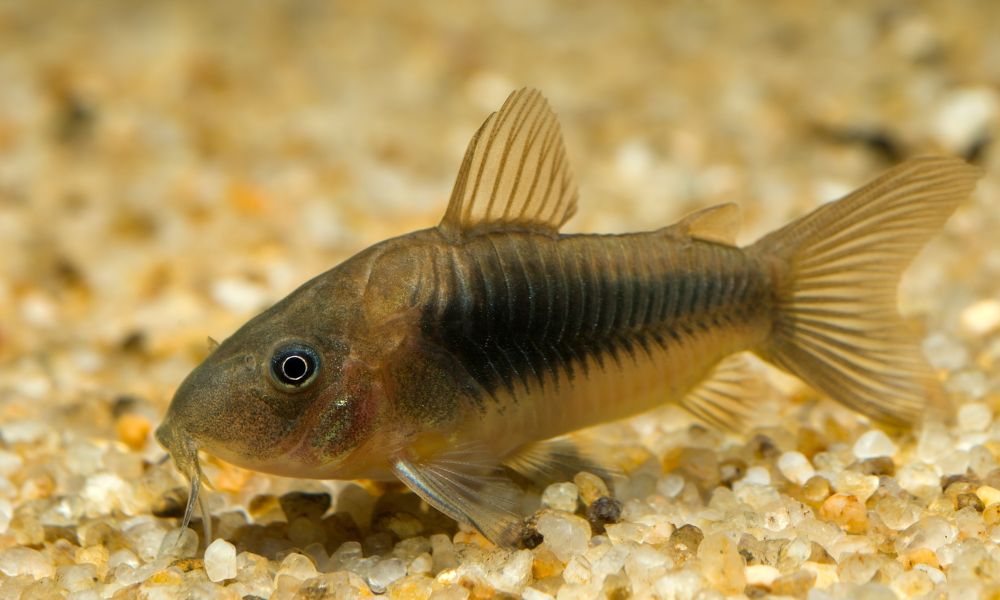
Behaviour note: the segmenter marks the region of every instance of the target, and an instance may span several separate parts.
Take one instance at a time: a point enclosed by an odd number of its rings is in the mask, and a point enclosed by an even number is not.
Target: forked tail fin
[[[838,401],[881,422],[894,425],[914,424],[928,408],[947,406],[941,387],[897,310],[897,285],[902,272],[921,248],[940,229],[959,203],[969,196],[981,174],[979,169],[954,158],[927,157],[909,160],[844,198],[823,206],[757,241],[749,250],[774,266],[776,314],[772,336],[758,353]]]

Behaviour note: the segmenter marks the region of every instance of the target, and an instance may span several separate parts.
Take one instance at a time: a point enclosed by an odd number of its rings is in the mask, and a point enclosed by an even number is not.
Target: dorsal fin
[[[699,210],[688,215],[675,225],[684,233],[693,238],[726,245],[735,246],[740,223],[740,209],[735,203],[725,203]]]
[[[576,211],[577,189],[567,161],[561,133],[557,118],[542,95],[536,90],[524,88],[511,94],[498,112],[491,114],[472,138],[460,168],[446,213],[439,226],[442,231],[450,235],[511,228],[540,231],[554,234]]]

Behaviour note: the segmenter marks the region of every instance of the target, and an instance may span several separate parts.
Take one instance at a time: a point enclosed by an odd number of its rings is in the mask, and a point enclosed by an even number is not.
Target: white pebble
[[[670,474],[659,479],[657,483],[657,491],[664,496],[668,498],[674,498],[684,489],[685,482],[682,476],[675,474]]]
[[[802,453],[795,451],[784,452],[778,459],[777,467],[787,479],[797,484],[802,485],[810,479],[815,473],[815,469],[806,457]]]
[[[758,564],[745,567],[746,584],[751,585],[770,586],[773,582],[782,573],[776,568],[769,565]]]
[[[0,476],[9,476],[13,474],[21,468],[24,462],[18,454],[8,451],[0,450]]]
[[[657,597],[667,600],[693,600],[704,587],[704,580],[699,573],[686,569],[668,573],[656,581],[654,588]]]
[[[997,107],[1000,103],[997,92],[987,87],[971,87],[953,92],[946,97],[940,106],[934,118],[934,131],[936,139],[949,150],[955,152],[965,151],[978,137],[985,134],[989,125],[996,117]]]
[[[940,585],[946,583],[946,578],[942,571],[934,567],[921,563],[916,564],[912,569],[922,571],[928,575],[935,585]]]
[[[969,453],[961,450],[955,450],[945,454],[937,459],[934,464],[938,469],[941,475],[961,475],[966,473],[969,465]]]
[[[965,346],[958,341],[942,333],[936,333],[926,338],[923,343],[924,353],[931,365],[936,368],[951,371],[958,370],[969,361],[969,353]]]
[[[757,466],[748,468],[742,480],[743,484],[760,485],[765,486],[770,485],[771,481],[770,472],[765,467]]]
[[[984,335],[1000,327],[1000,301],[989,299],[977,302],[967,307],[961,314],[961,322],[964,329],[970,333],[976,335]]]
[[[885,433],[877,429],[870,430],[858,437],[853,447],[853,453],[857,458],[862,460],[871,458],[884,457],[892,457],[897,451],[897,447]]]
[[[573,483],[569,482],[562,482],[549,485],[543,492],[541,499],[542,505],[554,509],[572,513],[576,511],[579,491],[577,486]]]
[[[959,409],[957,417],[958,426],[960,430],[968,432],[975,432],[987,430],[992,421],[992,412],[989,406],[983,403],[974,402],[962,405]]]
[[[13,507],[11,502],[4,498],[0,498],[0,535],[6,533],[13,516]]]
[[[228,278],[215,282],[211,289],[211,293],[213,300],[229,311],[244,313],[259,310],[267,301],[267,291],[259,285],[246,280],[234,278]]]
[[[235,578],[237,573],[236,549],[234,545],[222,539],[215,539],[206,549],[204,555],[204,562],[206,574],[211,582],[218,582]]]

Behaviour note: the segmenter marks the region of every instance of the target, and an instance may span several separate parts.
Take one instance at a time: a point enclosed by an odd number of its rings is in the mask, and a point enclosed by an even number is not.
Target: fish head
[[[358,321],[342,303],[333,307],[329,301],[330,285],[308,285],[252,320],[219,345],[180,385],[155,436],[170,453],[179,469],[190,478],[198,477],[197,453],[199,449],[238,466],[285,476],[322,477],[334,471],[360,443],[370,437],[376,412],[374,376],[362,361],[352,357],[350,323]]]

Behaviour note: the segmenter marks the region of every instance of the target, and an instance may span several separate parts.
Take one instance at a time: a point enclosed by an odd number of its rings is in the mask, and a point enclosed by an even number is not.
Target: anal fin
[[[473,526],[494,543],[506,547],[516,547],[523,538],[523,523],[517,512],[519,491],[511,481],[504,477],[497,461],[476,445],[467,445],[423,459],[398,458],[392,468],[398,478],[430,505],[456,520]]]
[[[744,431],[761,420],[762,408],[768,398],[769,387],[765,382],[761,374],[755,373],[750,357],[745,353],[736,353],[725,358],[717,364],[710,375],[679,402],[680,406],[699,420],[706,424],[722,430],[734,432]]]

